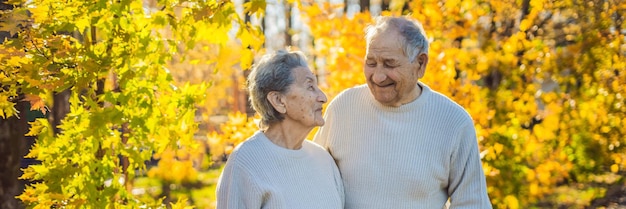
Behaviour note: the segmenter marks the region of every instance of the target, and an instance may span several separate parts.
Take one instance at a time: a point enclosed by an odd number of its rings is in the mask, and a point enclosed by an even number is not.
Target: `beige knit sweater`
[[[252,136],[240,145],[232,152],[218,181],[217,190],[217,209],[257,209],[262,208],[275,209],[342,209],[344,200],[343,189],[339,173],[331,156],[320,146],[308,140],[304,141],[300,150],[289,150],[273,144],[262,132],[258,131]]]
[[[450,208],[458,209],[462,208],[483,209],[492,207],[487,194],[485,178],[480,159],[475,130],[470,116],[463,108],[443,95],[432,90],[424,84],[420,83],[423,89],[421,96],[411,103],[395,108],[382,105],[374,99],[367,86],[363,85],[346,90],[335,98],[329,105],[325,115],[326,123],[315,136],[314,141],[327,149],[336,161],[344,182],[346,209],[399,209],[403,208],[426,209],[445,208],[446,203],[450,198]]]

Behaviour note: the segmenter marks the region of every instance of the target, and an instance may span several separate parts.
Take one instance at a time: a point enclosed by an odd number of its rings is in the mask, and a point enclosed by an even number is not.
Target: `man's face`
[[[417,83],[418,79],[422,77],[425,71],[425,67],[427,62],[427,54],[420,54],[412,64],[409,58],[405,54],[400,40],[404,38],[399,33],[394,30],[386,30],[374,36],[368,45],[365,60],[364,72],[369,88],[375,99],[384,105],[397,107],[415,100],[419,94]]]

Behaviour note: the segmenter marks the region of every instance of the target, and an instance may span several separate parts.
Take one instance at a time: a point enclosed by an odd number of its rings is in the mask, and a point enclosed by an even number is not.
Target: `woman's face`
[[[322,114],[322,105],[327,101],[327,97],[319,88],[317,84],[317,79],[307,67],[297,67],[291,71],[295,79],[294,83],[289,86],[286,94],[285,95],[285,106],[286,110],[284,122],[290,122],[299,123],[306,127],[324,126],[324,120]]]

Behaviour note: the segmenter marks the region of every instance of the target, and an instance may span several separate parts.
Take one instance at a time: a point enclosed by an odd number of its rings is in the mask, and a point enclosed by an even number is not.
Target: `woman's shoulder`
[[[255,158],[255,154],[254,153],[258,152],[259,148],[262,145],[259,141],[260,134],[261,132],[259,131],[254,134],[236,146],[230,154],[228,158],[229,160],[234,162],[237,161],[246,161],[250,159],[254,159]]]
[[[326,156],[331,157],[327,150],[320,145],[310,140],[304,140],[302,145],[303,147],[303,149],[307,150],[307,152],[311,153],[316,156]]]
[[[324,148],[320,145],[310,140],[304,140],[302,144],[303,148],[308,149],[320,150],[324,150]]]

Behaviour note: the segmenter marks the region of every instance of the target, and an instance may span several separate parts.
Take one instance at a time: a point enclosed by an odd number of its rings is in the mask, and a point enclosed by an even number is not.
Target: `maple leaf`
[[[5,31],[9,32],[10,36],[13,36],[23,29],[21,28],[24,27],[27,23],[28,17],[29,19],[28,15],[24,9],[15,9],[8,12],[2,12],[2,13],[4,17],[0,18],[0,31]]]
[[[40,97],[36,95],[32,95],[28,94],[29,95],[25,95],[25,98],[21,100],[23,101],[27,101],[29,102],[31,106],[31,110],[38,110],[42,112],[44,114],[46,113],[48,109],[45,105],[45,104],[44,100]]]
[[[267,4],[265,0],[252,0],[249,2],[244,3],[245,12],[248,14],[255,14],[261,16],[263,15]]]

